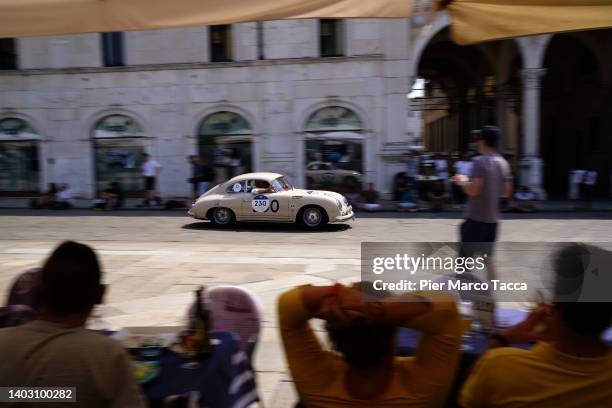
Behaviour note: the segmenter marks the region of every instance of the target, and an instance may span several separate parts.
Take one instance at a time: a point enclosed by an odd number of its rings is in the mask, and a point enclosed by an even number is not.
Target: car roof
[[[246,180],[251,179],[260,179],[268,181],[271,181],[279,177],[283,177],[283,175],[278,173],[266,172],[255,172],[251,173],[248,173],[236,176],[229,180],[228,182],[233,182]]]

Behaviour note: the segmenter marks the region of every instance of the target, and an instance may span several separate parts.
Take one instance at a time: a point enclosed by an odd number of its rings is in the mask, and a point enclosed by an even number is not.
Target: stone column
[[[67,61],[66,48],[70,41],[64,40],[51,40],[49,42],[51,53],[51,68],[63,68],[67,67]]]
[[[521,71],[522,81],[522,148],[521,157],[519,163],[519,178],[520,184],[528,186],[536,195],[540,199],[546,199],[546,194],[543,188],[543,161],[539,155],[540,131],[540,98],[541,78],[546,73],[546,69],[540,68],[528,68]]]

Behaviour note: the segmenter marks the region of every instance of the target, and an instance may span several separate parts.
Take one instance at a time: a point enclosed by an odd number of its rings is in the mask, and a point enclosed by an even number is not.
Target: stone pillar
[[[53,40],[48,43],[52,46],[50,47],[51,53],[51,68],[65,68],[67,65],[67,61],[66,48],[70,41],[64,40]]]
[[[522,81],[522,148],[521,157],[519,163],[519,178],[520,184],[528,186],[536,195],[540,199],[546,199],[546,194],[543,188],[543,161],[539,155],[540,131],[540,86],[542,76],[546,73],[546,69],[538,68],[528,68],[521,71]]]

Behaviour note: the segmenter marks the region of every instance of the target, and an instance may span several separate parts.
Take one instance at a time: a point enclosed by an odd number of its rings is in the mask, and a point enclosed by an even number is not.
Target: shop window
[[[345,193],[354,193],[360,190],[363,180],[363,127],[359,118],[352,110],[338,106],[333,106],[321,109],[313,114],[308,120],[305,127],[305,162],[306,166],[305,171],[307,188],[322,188]]]
[[[142,156],[145,152],[144,133],[140,124],[131,117],[123,115],[109,115],[98,122],[94,130],[93,134],[96,186],[98,192],[106,190],[113,183],[118,183],[121,189],[128,193],[134,193],[141,192],[143,187],[140,167],[142,163]]]
[[[198,151],[200,158],[213,165],[215,172],[215,182],[218,183],[229,179],[237,175],[252,171],[252,128],[245,118],[233,112],[221,111],[207,116],[200,124],[198,135]]]
[[[40,134],[24,120],[17,118],[5,118],[0,121],[0,195],[28,195],[38,193],[40,188],[39,181],[40,172],[39,159],[39,144]]]

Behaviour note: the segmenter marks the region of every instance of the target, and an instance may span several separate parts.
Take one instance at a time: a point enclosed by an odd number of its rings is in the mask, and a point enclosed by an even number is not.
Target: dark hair
[[[600,336],[602,332],[608,328],[612,322],[612,302],[591,302],[588,298],[588,293],[582,293],[583,284],[587,270],[593,257],[593,251],[603,252],[605,258],[610,259],[610,252],[586,245],[580,244],[571,244],[556,252],[553,263],[555,273],[554,302],[556,308],[559,312],[563,323],[576,334],[587,336]],[[606,268],[610,267],[610,262],[604,262],[602,266]],[[607,272],[604,270],[599,270],[599,274]]]
[[[492,126],[488,125],[480,128],[476,136],[477,140],[482,140],[486,146],[493,148],[497,148],[499,141],[501,137],[501,130],[496,126]]]
[[[142,157],[150,157],[150,154],[146,153],[142,153]]]
[[[343,329],[333,329],[327,328],[330,340],[337,351],[341,353],[349,366],[357,368],[365,368],[372,367],[380,363],[383,358],[393,352],[393,349],[397,335],[398,328],[394,326],[384,325],[365,325],[361,324],[356,326]],[[365,281],[353,284],[353,288],[361,291],[365,301],[379,301],[391,295],[388,291],[374,291],[372,282]]]
[[[372,367],[379,363],[386,355],[393,352],[394,341],[397,335],[398,328],[394,326],[363,326],[344,329],[327,329],[331,341],[337,351],[341,353],[344,359],[350,367],[363,368]]]
[[[88,312],[99,300],[101,277],[101,270],[95,253],[89,246],[71,241],[65,241],[56,248],[46,261],[41,271],[41,282],[40,289],[42,306],[49,312],[60,316],[64,316]]]

